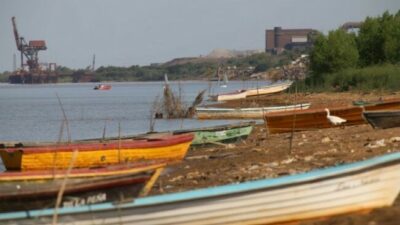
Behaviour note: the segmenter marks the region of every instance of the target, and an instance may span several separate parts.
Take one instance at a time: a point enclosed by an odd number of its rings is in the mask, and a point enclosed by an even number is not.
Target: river
[[[106,125],[106,136],[117,136],[119,123],[121,130],[121,135],[129,135],[147,132],[149,128],[150,109],[157,95],[162,96],[163,82],[127,82],[125,83],[106,83],[112,85],[112,89],[108,91],[93,90],[95,84],[91,83],[69,84],[54,84],[22,85],[0,84],[0,141],[18,141],[22,142],[33,141],[58,141],[63,117],[62,109],[55,95],[59,96],[69,123],[69,129],[72,140],[101,137]],[[204,89],[210,90],[211,94],[226,92],[238,89],[266,85],[266,82],[246,81],[230,81],[227,88],[221,88],[214,82],[209,89],[209,82],[199,81],[188,81],[184,82],[171,82],[171,86],[176,93],[181,86],[183,97],[187,103],[192,102],[197,94]],[[161,119],[155,121],[155,130],[160,131],[192,128],[232,123],[234,121],[199,121],[195,119]],[[67,140],[67,130],[64,128],[62,140]],[[205,95],[206,100],[209,91]]]

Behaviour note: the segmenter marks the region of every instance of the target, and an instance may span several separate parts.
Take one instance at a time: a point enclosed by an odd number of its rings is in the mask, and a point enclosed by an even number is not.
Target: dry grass
[[[162,112],[163,117],[168,119],[181,118],[192,118],[194,114],[195,107],[202,103],[204,94],[206,90],[200,91],[193,102],[189,106],[185,104],[182,98],[182,89],[180,84],[179,86],[178,93],[174,93],[168,84],[164,85],[163,101],[159,104],[162,104],[159,108]]]

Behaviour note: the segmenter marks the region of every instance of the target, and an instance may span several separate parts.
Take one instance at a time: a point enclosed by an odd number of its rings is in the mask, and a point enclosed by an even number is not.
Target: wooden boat
[[[300,104],[281,106],[263,107],[253,108],[226,108],[204,107],[198,107],[195,109],[197,118],[200,119],[263,119],[263,115],[268,112],[278,112],[292,110],[297,110],[308,109],[311,104],[309,103],[304,103]]]
[[[242,99],[253,96],[271,94],[281,92],[287,89],[292,83],[292,81],[286,81],[288,82],[284,82],[276,84],[266,86],[258,88],[244,89],[239,90],[229,93],[220,94],[213,96],[210,97],[211,100],[216,101],[225,101]]]
[[[266,113],[265,118],[267,122],[268,133],[279,133],[306,130],[314,130],[324,128],[338,127],[328,121],[326,110],[322,109],[308,109],[299,111],[297,110],[284,112]],[[361,107],[354,106],[350,107],[341,107],[329,108],[331,115],[337,116],[346,120],[348,120],[341,125],[346,126],[362,124],[366,123],[362,115],[363,110],[368,111],[387,110],[400,109],[400,100],[391,100],[383,102],[383,103],[368,105]]]
[[[191,145],[196,145],[212,143],[219,142],[233,142],[239,139],[246,139],[251,132],[255,122],[242,122],[235,124],[223,125],[191,129],[180,130],[161,132],[154,132],[142,134],[133,135],[129,136],[123,136],[120,138],[121,140],[128,139],[136,139],[151,138],[156,139],[168,135],[175,135],[189,133],[193,133],[194,137]],[[118,140],[118,137],[109,137],[104,140]],[[88,139],[83,141],[93,141],[95,140],[100,141],[100,139]]]
[[[358,101],[354,101],[352,102],[354,106],[362,106],[376,104],[382,103],[385,101],[381,100],[374,101],[370,101],[356,100]]]
[[[179,161],[183,159],[190,145],[193,138],[193,134],[183,134],[181,135],[166,135],[156,138],[152,138],[113,140],[102,142],[96,141],[65,143],[58,145],[17,146],[11,147],[4,146],[0,151],[0,155],[7,170],[39,170],[57,168],[67,168],[71,159],[72,155],[75,150],[79,151],[74,168],[91,167],[101,166],[126,162],[133,162],[149,160],[163,160],[172,162]]]
[[[110,85],[98,84],[100,85],[96,85],[94,88],[94,90],[110,90],[111,89],[111,85]]]
[[[216,126],[204,128],[192,129],[185,130],[173,131],[174,134],[189,133],[194,133],[194,138],[191,145],[197,145],[213,143],[218,142],[233,142],[239,139],[246,139],[251,132],[255,122],[246,122],[237,124]]]
[[[291,81],[285,81],[287,82],[278,83],[258,88],[247,89],[246,92],[246,97],[250,97],[253,96],[270,94],[277,93],[281,92],[285,90],[291,86],[293,82]]]
[[[400,127],[400,110],[395,110],[397,111],[366,111],[362,113],[364,117],[370,125],[374,128],[381,128],[383,129],[396,127]]]
[[[72,208],[63,208],[58,211],[58,224],[77,224],[81,225],[96,224],[125,224],[158,225],[179,224],[202,225],[225,224],[271,224],[289,222],[294,222],[306,219],[330,216],[392,205],[398,195],[400,188],[400,153],[393,153],[363,161],[317,170],[305,173],[274,178],[200,189],[191,191],[139,198],[122,205],[118,205],[106,203]],[[47,209],[7,213],[0,213],[0,223],[5,225],[16,224],[51,224],[54,210]]]
[[[73,169],[67,176],[66,170],[44,171],[12,172],[0,173],[0,212],[50,208],[54,208],[55,206],[58,193],[64,182],[66,183],[60,207],[73,207],[98,203],[109,202],[117,202],[124,201],[138,197],[148,181],[155,180],[160,173],[156,170],[161,170],[164,164],[156,163],[151,164],[110,166],[102,168],[80,169]],[[65,182],[66,175],[68,178]]]
[[[246,90],[238,90],[236,91],[228,93],[220,94],[219,94],[215,96],[211,96],[210,99],[216,101],[224,101],[235,100],[242,99],[246,98]]]

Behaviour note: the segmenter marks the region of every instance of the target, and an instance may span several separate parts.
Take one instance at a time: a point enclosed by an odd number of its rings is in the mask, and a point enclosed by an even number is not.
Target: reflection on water
[[[56,92],[60,97],[69,122],[72,140],[101,137],[103,129],[106,123],[107,136],[116,136],[118,132],[118,123],[121,123],[121,129],[122,135],[141,133],[148,131],[149,124],[150,108],[157,95],[162,96],[163,82],[133,82],[131,83],[112,83],[112,89],[108,91],[99,91],[93,90],[94,84],[63,84],[29,85],[14,85],[4,84],[0,85],[0,122],[1,126],[0,141],[54,141],[58,139],[61,125],[63,118],[61,109],[56,97]],[[184,99],[188,103],[194,100],[199,91],[207,88],[207,95],[222,92],[227,92],[238,89],[254,87],[268,84],[254,81],[243,82],[239,81],[229,83],[227,88],[220,88],[214,83],[210,86],[208,82],[193,81],[193,82],[180,82]],[[156,120],[155,129],[159,131],[233,123],[231,121],[198,121],[194,119],[177,120]],[[172,82],[171,86],[176,91],[180,85],[176,82]],[[64,141],[67,136],[64,130]]]

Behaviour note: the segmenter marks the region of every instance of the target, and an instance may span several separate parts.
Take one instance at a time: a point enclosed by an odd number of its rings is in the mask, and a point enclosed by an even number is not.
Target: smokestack
[[[95,69],[95,53],[93,56],[92,66],[92,70],[94,73]]]
[[[13,57],[13,71],[16,71],[17,68],[16,63],[17,63],[16,60],[16,55],[14,52]]]

